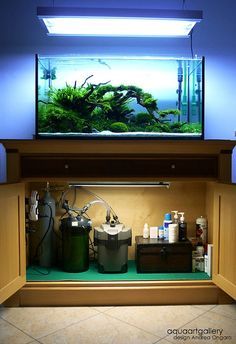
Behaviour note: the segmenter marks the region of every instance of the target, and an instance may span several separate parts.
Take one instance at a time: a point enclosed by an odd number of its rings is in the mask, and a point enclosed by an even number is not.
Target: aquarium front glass
[[[36,136],[50,138],[171,138],[197,138],[203,138],[203,89],[204,62],[202,58],[165,58],[143,57],[119,57],[51,56],[37,56],[36,91],[37,104],[36,119]]]

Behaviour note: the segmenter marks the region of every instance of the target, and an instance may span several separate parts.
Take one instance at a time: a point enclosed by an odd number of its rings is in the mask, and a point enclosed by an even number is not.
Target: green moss
[[[184,133],[201,133],[202,131],[202,125],[199,123],[184,123],[181,129],[181,132]]]
[[[150,126],[146,128],[146,131],[149,132],[167,132],[167,133],[171,132],[170,125],[169,123],[157,123],[155,124]]]
[[[39,125],[40,123],[39,130],[41,132],[52,132],[50,133],[60,132],[64,133],[69,132],[81,132],[85,125],[85,121],[77,116],[77,114],[72,111],[66,111],[58,107],[52,105],[48,106],[44,105],[40,105],[39,118]]]
[[[122,132],[126,132],[128,131],[128,127],[125,123],[121,122],[115,122],[110,125],[110,130],[113,132],[118,132],[116,133]]]

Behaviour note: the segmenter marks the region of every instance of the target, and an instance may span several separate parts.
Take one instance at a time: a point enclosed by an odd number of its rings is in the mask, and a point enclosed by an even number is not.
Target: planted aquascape
[[[60,137],[98,138],[115,137],[158,137],[197,137],[202,137],[203,108],[202,103],[202,59],[186,59],[126,58],[80,58],[38,57],[37,96],[37,136]]]

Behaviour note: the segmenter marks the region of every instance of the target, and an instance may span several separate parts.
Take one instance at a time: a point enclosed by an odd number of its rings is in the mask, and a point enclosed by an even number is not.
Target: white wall
[[[35,79],[34,54],[67,54],[71,53],[133,55],[191,56],[190,39],[167,39],[161,38],[157,39],[113,38],[47,37],[36,16],[36,6],[52,6],[52,0],[31,1],[27,0],[17,1],[11,0],[0,4],[0,104],[0,139],[12,138],[23,139],[29,139],[33,137],[35,130]],[[194,53],[206,57],[205,124],[205,138],[210,139],[235,139],[236,123],[236,38],[236,22],[234,17],[236,12],[236,0],[221,1],[203,0],[186,0],[186,9],[202,9],[204,14],[204,20],[196,28],[193,35],[193,43]],[[150,0],[143,1],[133,0],[120,0],[119,2],[112,0],[95,1],[95,0],[80,1],[79,5],[86,7],[97,7],[152,8],[170,8],[181,9],[183,4],[181,0],[160,1]],[[55,6],[79,6],[77,1],[54,0]],[[233,175],[236,182],[236,153],[235,153]]]

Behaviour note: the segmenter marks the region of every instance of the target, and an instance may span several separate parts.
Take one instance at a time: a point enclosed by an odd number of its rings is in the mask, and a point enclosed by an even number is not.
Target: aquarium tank
[[[204,58],[181,58],[90,56],[36,56],[36,138],[79,138],[104,139],[109,138],[126,139],[130,138],[171,139],[203,139],[204,99]]]

